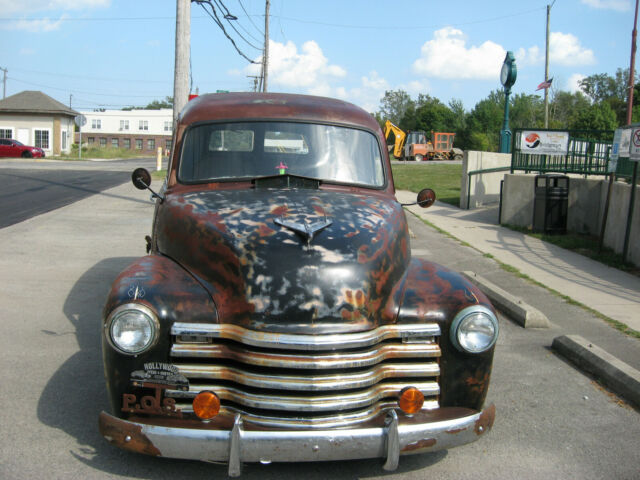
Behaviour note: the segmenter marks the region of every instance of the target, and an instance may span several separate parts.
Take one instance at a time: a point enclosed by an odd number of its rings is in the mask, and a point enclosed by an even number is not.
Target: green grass
[[[163,181],[165,178],[167,174],[167,170],[165,169],[159,170],[161,171],[154,170],[150,172],[153,180],[155,181],[160,180],[158,181]]]
[[[401,190],[408,190],[416,193],[425,188],[430,188],[435,191],[438,200],[455,206],[459,206],[460,198],[460,187],[462,171],[462,165],[458,164],[428,164],[422,163],[418,164],[392,165],[392,170],[396,189]]]
[[[121,148],[99,147],[82,147],[82,158],[78,158],[78,150],[77,147],[72,149],[72,153],[68,155],[63,155],[54,158],[57,160],[84,160],[88,158],[113,159],[147,157],[150,155],[146,155],[134,150]]]

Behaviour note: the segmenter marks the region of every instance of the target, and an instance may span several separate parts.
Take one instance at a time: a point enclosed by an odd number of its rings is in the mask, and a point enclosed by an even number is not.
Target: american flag
[[[553,80],[553,78],[550,79],[545,81],[539,84],[536,90],[537,91],[542,89],[546,89],[550,88]]]

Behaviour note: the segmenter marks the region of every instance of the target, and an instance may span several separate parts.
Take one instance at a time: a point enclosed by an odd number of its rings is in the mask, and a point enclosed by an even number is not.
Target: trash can
[[[569,177],[565,175],[537,175],[535,178],[535,188],[533,222],[533,232],[555,234],[565,234],[567,225],[568,194],[569,192]]]

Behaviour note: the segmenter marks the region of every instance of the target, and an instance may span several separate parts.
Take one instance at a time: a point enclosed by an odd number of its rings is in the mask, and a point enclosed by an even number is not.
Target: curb
[[[550,324],[549,320],[544,314],[521,299],[507,292],[491,282],[471,271],[466,271],[461,274],[479,288],[490,299],[494,306],[525,328],[549,328]]]
[[[554,338],[552,345],[552,349],[573,363],[580,369],[592,375],[610,390],[634,404],[638,408],[640,408],[640,372],[607,352],[578,335],[567,335]]]

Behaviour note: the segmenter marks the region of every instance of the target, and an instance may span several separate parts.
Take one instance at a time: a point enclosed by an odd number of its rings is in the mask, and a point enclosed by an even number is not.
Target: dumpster
[[[535,178],[535,189],[533,219],[533,231],[541,233],[560,234],[566,234],[569,185],[569,177],[565,175],[537,175]]]

